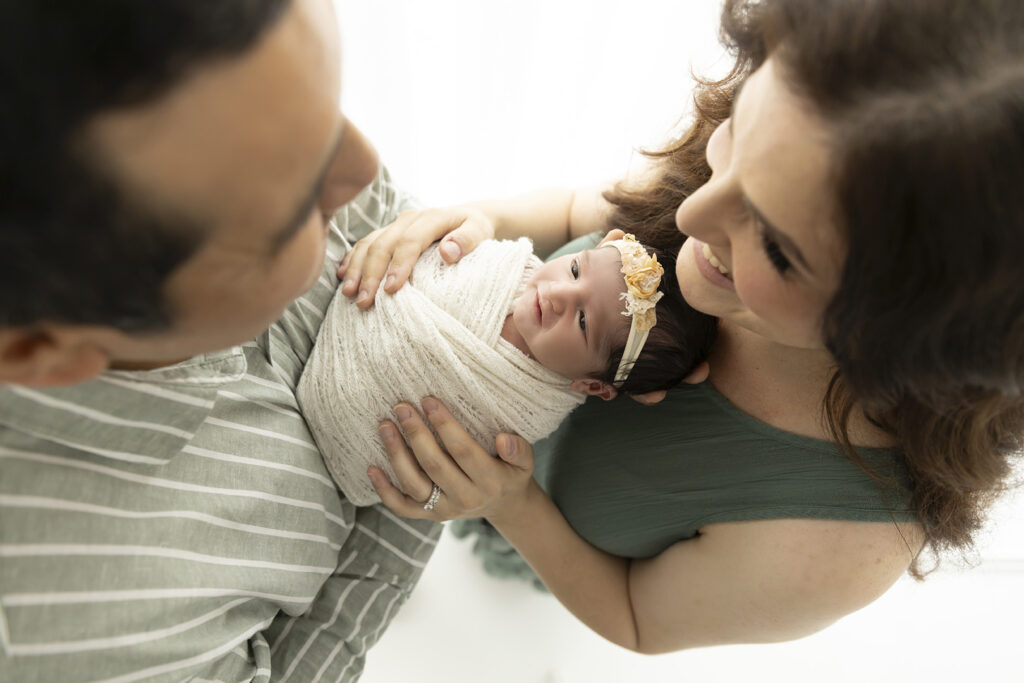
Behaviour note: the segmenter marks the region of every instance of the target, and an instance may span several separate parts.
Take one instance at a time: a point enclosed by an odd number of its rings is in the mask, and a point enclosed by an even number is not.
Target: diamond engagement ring
[[[432,511],[439,500],[442,492],[440,487],[435,482],[432,489],[428,500],[424,503],[423,508],[426,511]]]

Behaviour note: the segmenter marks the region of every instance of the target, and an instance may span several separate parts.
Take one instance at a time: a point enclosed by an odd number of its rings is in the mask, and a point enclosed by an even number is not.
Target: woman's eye
[[[769,237],[766,231],[762,227],[761,232],[762,246],[771,264],[779,274],[784,274],[791,268],[791,264],[787,257],[783,254],[779,245]]]
[[[575,259],[573,259],[570,270],[572,275],[574,279],[578,279],[579,275],[579,270],[578,261]]]
[[[582,331],[586,334],[586,320],[585,313],[581,311],[579,315],[579,326]]]

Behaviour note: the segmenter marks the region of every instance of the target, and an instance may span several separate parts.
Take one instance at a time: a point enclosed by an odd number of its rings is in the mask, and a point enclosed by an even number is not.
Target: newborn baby
[[[632,236],[612,231],[596,248],[543,263],[533,255],[530,241],[487,241],[454,265],[443,263],[436,243],[420,257],[407,284],[391,296],[380,290],[374,307],[364,312],[342,294],[334,297],[298,386],[297,399],[331,474],[344,495],[357,506],[380,502],[365,472],[373,464],[397,481],[376,428],[397,403],[434,396],[443,402],[474,439],[494,450],[495,437],[502,432],[517,433],[532,443],[550,434],[570,411],[592,394],[610,400],[621,390],[639,393],[672,387],[702,361],[713,339],[715,320],[688,308],[674,285],[661,283],[665,270]]]

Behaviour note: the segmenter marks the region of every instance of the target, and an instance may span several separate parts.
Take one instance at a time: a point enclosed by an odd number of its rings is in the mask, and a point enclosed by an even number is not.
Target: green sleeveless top
[[[615,555],[638,558],[654,556],[677,541],[694,537],[703,526],[718,522],[788,518],[813,518],[880,522],[913,520],[906,474],[899,452],[888,449],[858,448],[858,455],[888,483],[879,483],[841,453],[835,444],[778,430],[738,410],[708,382],[673,389],[662,403],[646,407],[625,396],[608,402],[593,398],[572,413],[554,434],[535,445],[537,478],[575,530],[592,544]]]

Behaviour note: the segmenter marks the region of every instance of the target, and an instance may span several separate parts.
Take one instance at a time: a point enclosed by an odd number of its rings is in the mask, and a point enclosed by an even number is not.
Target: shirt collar
[[[246,373],[247,364],[241,347],[201,355],[173,365],[146,371],[107,371],[90,381],[64,387],[42,389],[0,384],[0,424],[22,434],[113,459],[152,464],[167,462],[189,442],[212,410],[219,388],[238,380]]]

